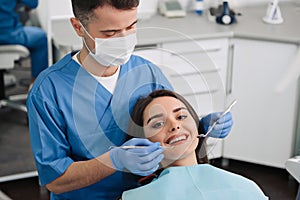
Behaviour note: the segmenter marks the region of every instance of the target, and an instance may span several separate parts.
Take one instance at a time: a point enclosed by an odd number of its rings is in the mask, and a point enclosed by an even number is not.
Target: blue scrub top
[[[120,73],[117,85],[113,95],[104,88],[101,84],[76,62],[72,58],[75,52],[67,55],[61,60],[41,73],[35,81],[35,83],[28,96],[27,103],[31,143],[41,184],[44,185],[54,180],[64,173],[67,168],[74,162],[92,159],[108,151],[111,146],[116,146],[121,145],[124,141],[131,110],[139,97],[149,94],[152,91],[158,89],[172,89],[170,84],[162,73],[160,69],[148,61],[140,57],[133,55],[127,63],[121,66]],[[51,199],[114,199],[122,194],[123,191],[135,187],[136,177],[127,173],[117,172],[97,183],[82,189],[58,195],[51,194]]]
[[[182,199],[191,200],[266,200],[268,199],[257,185],[252,181],[239,175],[214,167],[208,164],[203,164],[199,165],[191,166],[171,167],[166,169],[161,173],[159,177],[148,184],[144,186],[124,192],[122,196],[122,200],[152,200],[156,199],[173,200],[184,200]]]

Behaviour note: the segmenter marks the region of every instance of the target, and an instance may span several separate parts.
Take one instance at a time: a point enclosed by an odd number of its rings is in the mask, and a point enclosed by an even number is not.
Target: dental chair
[[[300,156],[295,156],[295,157],[288,159],[285,164],[286,169],[290,174],[292,177],[296,179],[298,183],[300,183]],[[296,200],[300,200],[300,186],[299,184],[298,192],[296,199]]]
[[[29,56],[29,50],[25,47],[21,45],[0,45],[0,108],[7,106],[12,108],[26,112],[27,112],[27,109],[25,105],[17,102],[17,101],[21,100],[25,100],[28,96],[23,94],[8,96],[6,96],[5,87],[4,75],[5,71],[13,69],[15,66],[15,62],[21,59],[21,58],[25,58]]]

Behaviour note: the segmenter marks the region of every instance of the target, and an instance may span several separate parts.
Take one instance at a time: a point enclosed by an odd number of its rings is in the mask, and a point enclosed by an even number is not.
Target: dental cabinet
[[[200,115],[204,115],[211,112],[223,110],[232,99],[237,99],[238,103],[233,110],[234,125],[230,134],[225,140],[208,138],[207,143],[209,158],[216,158],[220,157],[233,159],[282,168],[286,160],[291,157],[293,152],[297,114],[298,90],[296,82],[292,82],[285,90],[277,93],[276,88],[280,80],[296,54],[298,48],[296,44],[258,40],[221,38],[216,39],[160,43],[146,48],[140,47],[135,53],[148,59],[159,65],[172,84],[175,90],[186,97]],[[189,87],[184,86],[188,81]]]
[[[237,99],[238,103],[233,109],[234,124],[231,133],[224,141],[223,157],[277,167],[281,168],[285,168],[284,163],[292,156],[295,139],[295,133],[298,105],[298,95],[297,80],[293,81],[285,88],[281,92],[276,89],[286,71],[293,60],[297,52],[297,45],[285,43],[253,40],[245,39],[234,39],[230,41],[230,51],[232,51],[228,68],[228,72],[227,97],[228,100]]]
[[[277,93],[276,88],[289,67],[296,54],[300,44],[300,28],[295,20],[300,17],[300,4],[280,4],[285,22],[277,26],[264,23],[261,18],[265,13],[265,7],[257,6],[241,9],[242,16],[237,18],[238,23],[228,26],[217,25],[209,23],[208,20],[189,13],[185,18],[169,21],[156,15],[153,20],[142,22],[143,26],[155,27],[158,23],[160,29],[157,33],[145,34],[141,38],[142,43],[149,43],[156,44],[158,49],[164,50],[159,59],[165,66],[180,67],[182,76],[193,73],[189,69],[191,64],[198,62],[203,75],[209,86],[211,94],[199,93],[203,79],[193,80],[193,76],[189,76],[190,82],[193,82],[194,96],[199,102],[195,104],[199,106],[197,111],[203,114],[213,111],[221,111],[235,98],[238,102],[232,111],[234,123],[231,133],[225,140],[211,143],[208,140],[210,158],[222,157],[226,159],[233,159],[282,168],[286,160],[293,156],[295,141],[299,90],[296,81],[291,82],[283,91]],[[213,61],[217,67],[208,69],[204,66],[211,66],[203,55],[203,51],[190,45],[191,38],[197,43],[206,48],[206,53]],[[190,97],[180,82],[175,82],[173,77],[169,77],[175,88],[189,100]],[[176,38],[171,34],[164,33],[166,29],[183,34]],[[215,75],[219,75],[224,85],[214,84],[212,80],[218,81]],[[189,63],[181,60],[188,57]],[[217,99],[221,102],[212,102],[212,99]],[[223,104],[220,100],[224,97]],[[218,45],[222,48],[218,51]],[[215,92],[217,87],[219,92]]]

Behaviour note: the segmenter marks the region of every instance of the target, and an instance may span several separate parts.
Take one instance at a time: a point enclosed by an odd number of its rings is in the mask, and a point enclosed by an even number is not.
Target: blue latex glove
[[[164,155],[162,154],[163,150],[160,146],[160,142],[153,143],[146,139],[138,138],[134,138],[121,145],[124,146],[147,146],[144,148],[138,148],[124,149],[117,147],[110,150],[110,158],[112,162],[115,169],[120,171],[123,170],[129,171],[132,173],[142,176],[147,176],[151,174],[157,170],[162,159],[163,159]]]
[[[216,112],[218,113],[212,113],[204,117],[200,120],[203,126],[205,133],[209,130],[210,126],[218,119],[217,124],[213,129],[208,135],[209,137],[218,138],[225,138],[229,133],[233,124],[232,116],[231,112],[227,113],[226,115],[219,119],[221,112]]]

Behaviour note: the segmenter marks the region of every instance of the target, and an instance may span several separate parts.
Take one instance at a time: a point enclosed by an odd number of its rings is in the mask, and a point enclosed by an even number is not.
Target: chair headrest
[[[29,50],[25,47],[21,45],[0,45],[0,54],[3,53],[16,53],[20,55],[21,57],[25,57],[29,56]]]

